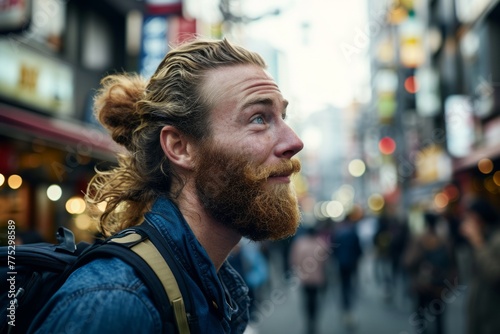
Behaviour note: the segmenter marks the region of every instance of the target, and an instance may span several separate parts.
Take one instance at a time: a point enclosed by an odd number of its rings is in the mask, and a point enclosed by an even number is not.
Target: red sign
[[[146,10],[147,14],[154,15],[159,15],[178,14],[182,13],[182,0],[146,0]]]

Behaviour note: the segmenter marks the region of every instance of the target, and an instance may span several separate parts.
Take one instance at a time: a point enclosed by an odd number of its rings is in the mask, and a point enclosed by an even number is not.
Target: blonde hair
[[[218,41],[195,39],[177,47],[167,54],[149,81],[135,74],[120,74],[107,76],[101,82],[101,86],[95,98],[94,111],[97,118],[110,133],[115,141],[126,148],[126,153],[118,155],[118,167],[105,171],[96,170],[96,174],[88,185],[86,199],[88,206],[94,208],[103,201],[107,204],[105,210],[99,216],[99,229],[106,236],[128,227],[141,223],[145,212],[149,209],[155,199],[162,195],[175,200],[176,194],[172,194],[172,180],[182,181],[173,172],[160,144],[160,131],[166,125],[172,125],[195,141],[199,141],[211,135],[208,120],[211,104],[201,92],[206,72],[220,67],[242,64],[252,64],[265,68],[265,61],[257,54],[224,40]]]

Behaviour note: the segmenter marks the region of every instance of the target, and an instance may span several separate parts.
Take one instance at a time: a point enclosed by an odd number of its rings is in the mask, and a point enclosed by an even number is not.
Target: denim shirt
[[[151,298],[151,293],[130,266],[116,258],[95,260],[72,273],[66,282],[49,301],[36,318],[29,332],[44,333],[167,333],[178,332],[172,319],[162,319]],[[240,276],[226,261],[217,274],[216,269],[205,250],[196,238],[177,207],[169,199],[161,198],[155,202],[151,211],[146,214],[146,220],[159,230],[172,249],[178,262],[187,273],[188,290],[192,293],[199,330],[203,333],[243,333],[248,322],[248,289]]]

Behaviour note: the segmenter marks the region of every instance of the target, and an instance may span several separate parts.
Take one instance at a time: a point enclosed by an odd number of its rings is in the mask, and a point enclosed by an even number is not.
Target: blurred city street
[[[158,199],[192,199],[193,211],[175,202],[189,226],[191,217],[209,217],[195,224],[212,232],[212,223],[232,235],[223,249],[214,236],[191,229],[215,244],[212,250],[195,235],[202,249],[218,254],[216,263],[235,257],[234,265],[258,298],[252,313],[253,322],[245,334],[312,334],[305,314],[314,314],[313,301],[319,292],[317,334],[435,334],[426,330],[443,321],[445,334],[487,334],[500,332],[500,177],[500,0],[70,0],[0,1],[0,247],[14,242],[10,234],[14,232],[16,245],[44,242],[57,243],[56,232],[62,226],[72,231],[76,240],[91,243],[103,236],[103,221],[117,213],[116,229],[143,222],[144,214]],[[280,88],[268,90],[280,98],[247,99],[236,94],[230,107],[221,107],[231,92],[206,83],[216,68],[203,67],[198,74],[180,75],[186,83],[162,84],[178,78],[163,70],[170,52],[195,37],[241,46],[260,62],[262,76]],[[254,204],[227,178],[234,156],[263,171],[262,183],[287,183],[287,202],[271,187],[256,185],[256,197],[274,205],[271,211]],[[193,165],[177,167],[164,146],[168,127],[174,127],[203,157],[212,144],[227,142],[227,163],[216,164],[217,159],[194,159]],[[301,266],[313,256],[310,281],[303,281],[288,269],[293,240],[273,243],[270,232],[279,231],[288,220],[301,221],[298,235],[309,237],[294,256]],[[138,80],[114,109],[112,118],[106,116],[102,85],[109,76],[123,72]],[[240,213],[257,207],[264,214],[275,212],[272,221],[245,216],[250,222],[266,225],[266,234],[253,235],[255,228],[239,229],[239,219],[210,211],[215,207],[222,212]],[[329,244],[326,270],[313,251],[322,241]],[[293,163],[296,173],[269,172],[275,163]],[[122,172],[137,188],[117,177],[101,184],[100,176]],[[177,95],[169,86],[186,94],[185,105],[168,102]],[[237,202],[231,209],[217,201],[228,190],[226,197]],[[273,124],[281,124],[291,134],[280,138]],[[198,185],[206,181],[215,187],[202,193]],[[291,219],[280,210],[289,205],[295,218]],[[251,247],[235,246],[241,240],[252,240]],[[238,56],[224,70],[241,65]],[[133,214],[135,218],[121,222],[121,214]],[[230,117],[213,116],[218,111],[232,113]],[[296,225],[290,225],[285,235],[292,235]],[[178,130],[171,117],[182,119]],[[213,194],[215,205],[202,197]],[[229,122],[216,128],[217,119]],[[110,187],[111,197],[100,189]],[[92,192],[103,196],[92,201]],[[193,196],[180,196],[191,190]]]
[[[374,254],[367,254],[361,262],[360,275],[356,289],[354,312],[354,327],[345,327],[340,308],[340,299],[339,285],[335,278],[335,273],[331,273],[329,287],[321,297],[318,330],[317,334],[342,334],[346,333],[367,334],[414,334],[423,333],[424,324],[416,321],[413,317],[415,310],[411,301],[408,297],[403,295],[401,283],[395,290],[395,295],[390,300],[383,294],[373,275]],[[274,287],[286,294],[285,301],[281,304],[271,307],[263,304],[260,311],[264,314],[248,333],[269,334],[307,334],[304,317],[301,292],[296,285],[281,284]],[[445,303],[445,333],[454,334],[465,334],[465,305],[466,293],[457,293],[456,299],[449,303]],[[432,315],[428,314],[429,324],[433,321]]]

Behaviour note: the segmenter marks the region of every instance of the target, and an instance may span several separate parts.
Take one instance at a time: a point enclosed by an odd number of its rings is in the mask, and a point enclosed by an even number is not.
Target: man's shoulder
[[[140,332],[145,329],[160,333],[162,327],[159,313],[152,302],[149,290],[130,266],[118,258],[108,258],[104,259],[96,259],[73,272],[59,290],[51,298],[37,317],[33,326],[43,332],[57,332],[62,328],[66,328],[69,322],[81,330],[83,328],[88,332],[105,332],[109,329],[122,328],[125,332],[130,329],[134,332]],[[139,322],[143,324],[144,328],[133,327]]]
[[[69,277],[64,285],[73,284],[77,286],[89,286],[104,285],[108,286],[117,285],[127,285],[136,284],[139,278],[132,267],[121,259],[113,257],[114,258],[104,258],[96,259],[75,270]]]

